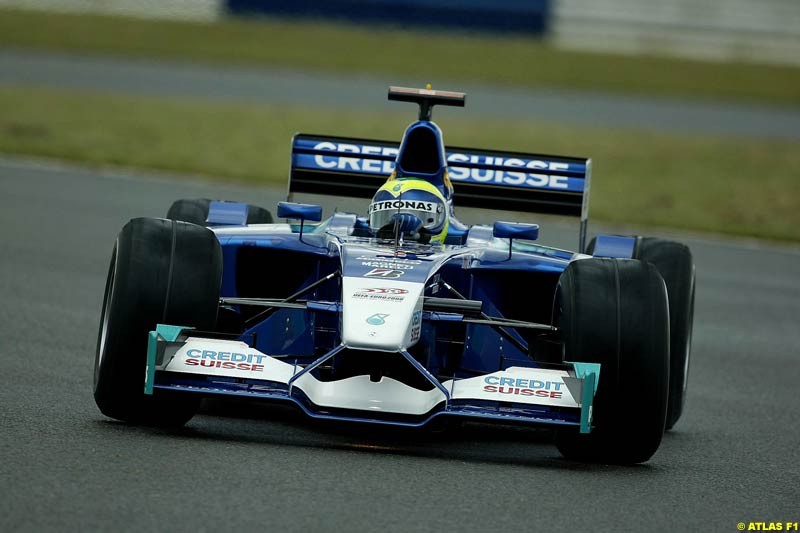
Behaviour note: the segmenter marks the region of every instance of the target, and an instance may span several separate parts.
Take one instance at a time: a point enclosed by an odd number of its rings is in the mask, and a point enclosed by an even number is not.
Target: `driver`
[[[380,238],[393,238],[400,233],[424,243],[443,244],[446,237],[449,224],[446,200],[437,187],[424,180],[412,178],[396,178],[388,181],[380,187],[374,196],[368,210],[370,228]]]

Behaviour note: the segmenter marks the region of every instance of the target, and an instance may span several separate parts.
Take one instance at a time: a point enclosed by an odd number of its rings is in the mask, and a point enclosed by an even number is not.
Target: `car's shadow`
[[[551,430],[514,425],[503,425],[462,422],[445,423],[423,428],[407,428],[368,424],[336,422],[312,419],[306,416],[297,408],[284,404],[254,404],[249,402],[230,400],[206,400],[200,414],[185,427],[173,430],[148,429],[149,433],[174,438],[316,448],[409,456],[458,461],[506,464],[574,471],[624,471],[627,476],[633,472],[652,473],[659,470],[646,464],[633,466],[601,465],[568,461],[561,457],[553,442],[555,433]]]

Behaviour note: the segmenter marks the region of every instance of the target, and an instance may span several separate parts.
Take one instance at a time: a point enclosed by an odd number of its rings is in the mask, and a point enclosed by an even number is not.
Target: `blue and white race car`
[[[648,460],[681,415],[685,399],[694,303],[694,266],[687,246],[655,238],[600,235],[586,245],[590,166],[588,159],[446,147],[431,114],[434,105],[465,105],[464,93],[391,87],[388,98],[419,104],[419,119],[407,128],[400,143],[297,134],[293,141],[288,201],[279,203],[276,216],[292,222],[277,224],[266,209],[241,203],[204,200],[178,200],[165,218],[134,218],[119,232],[109,268],[96,354],[94,396],[99,409],[109,417],[136,424],[174,426],[190,421],[204,397],[222,396],[291,402],[311,418],[418,427],[443,418],[554,426],[558,449],[569,459],[636,464]],[[538,225],[506,222],[467,226],[456,218],[454,205],[576,216],[580,218],[579,253],[537,245]],[[322,221],[322,207],[291,202],[296,192],[371,198],[367,215],[339,212]]]

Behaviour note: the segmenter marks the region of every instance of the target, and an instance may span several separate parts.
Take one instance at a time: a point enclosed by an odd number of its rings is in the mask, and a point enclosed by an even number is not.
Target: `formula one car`
[[[388,98],[419,104],[419,119],[407,128],[400,143],[299,134],[293,139],[289,194],[311,193],[372,198],[367,217],[338,211],[323,222],[320,205],[280,202],[276,216],[293,222],[274,224],[270,212],[257,206],[225,201],[178,200],[165,218],[136,218],[125,224],[117,239],[109,268],[96,355],[93,397],[103,414],[130,423],[166,426],[184,425],[197,411],[202,397],[222,396],[291,402],[312,418],[419,427],[441,418],[556,427],[556,443],[565,458],[633,464],[648,460],[683,411],[688,371],[694,290],[694,266],[687,246],[654,238],[599,235],[586,246],[590,159],[446,147],[431,114],[434,105],[465,106],[464,93],[391,87]],[[580,220],[579,253],[537,245],[539,225],[507,222],[467,226],[456,219],[454,205],[577,216]]]

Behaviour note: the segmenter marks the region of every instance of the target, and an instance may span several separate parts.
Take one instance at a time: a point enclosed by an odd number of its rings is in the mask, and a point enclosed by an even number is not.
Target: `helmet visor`
[[[404,213],[413,215],[419,218],[422,222],[424,228],[428,230],[438,227],[443,221],[445,217],[445,212],[443,203],[436,201],[406,200],[399,198],[395,199],[373,202],[369,207],[369,211],[370,227],[374,230],[378,230],[391,223],[394,215],[398,213]]]

